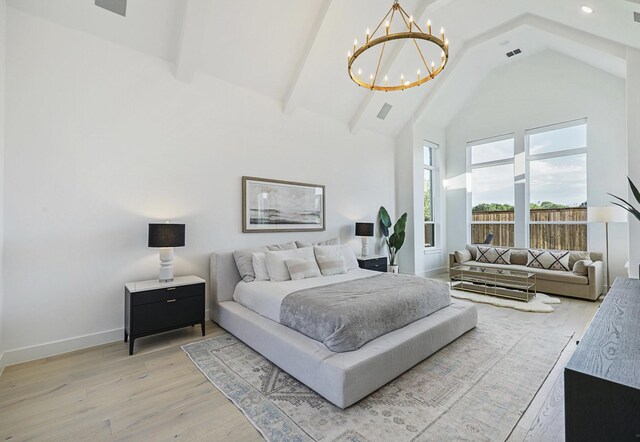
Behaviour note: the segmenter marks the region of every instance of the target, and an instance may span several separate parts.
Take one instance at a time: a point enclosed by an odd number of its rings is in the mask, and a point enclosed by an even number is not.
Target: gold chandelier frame
[[[372,34],[367,31],[365,44],[358,48],[357,40],[354,40],[353,55],[350,50],[347,55],[348,61],[348,72],[351,79],[360,86],[372,90],[389,92],[403,90],[421,85],[433,79],[443,71],[447,64],[449,56],[449,44],[442,28],[440,37],[432,34],[430,20],[427,25],[427,33],[423,32],[419,25],[414,22],[413,16],[406,13],[399,3],[399,0],[395,0],[390,10],[383,18]],[[387,44],[389,41],[411,39],[416,47],[426,71],[426,75],[421,75],[421,68],[417,72],[417,77],[415,81],[405,80],[404,75],[401,76],[401,81],[399,85],[390,85],[387,76],[384,77],[383,84],[377,84],[380,71],[380,67]],[[375,74],[371,74],[370,82],[363,80],[361,71],[357,74],[353,72],[353,64],[364,52],[381,44],[383,45],[376,67]],[[437,67],[433,61],[429,66],[419,45],[416,40],[428,41],[441,48],[441,62]],[[388,33],[396,13],[401,17],[406,27],[407,32]],[[385,24],[385,34],[374,39],[376,32]]]

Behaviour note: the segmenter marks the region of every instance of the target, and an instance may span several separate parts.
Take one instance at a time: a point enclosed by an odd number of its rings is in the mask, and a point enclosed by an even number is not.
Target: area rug
[[[452,440],[503,441],[508,437],[556,362],[571,336],[496,316],[483,322],[460,338],[359,402],[344,410],[335,406],[229,334],[189,344],[182,347],[202,373],[246,415],[249,420],[268,441],[448,441]]]
[[[476,293],[458,290],[451,290],[451,296],[455,298],[467,300],[475,302],[488,304],[500,307],[505,307],[527,312],[546,313],[550,313],[554,311],[552,304],[561,304],[560,299],[551,297],[542,293],[537,293],[535,297],[528,302],[514,300]]]

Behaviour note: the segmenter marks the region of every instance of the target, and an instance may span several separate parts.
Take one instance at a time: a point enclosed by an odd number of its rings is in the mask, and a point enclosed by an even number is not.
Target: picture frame
[[[324,185],[242,176],[242,233],[306,232],[326,231],[326,193]]]

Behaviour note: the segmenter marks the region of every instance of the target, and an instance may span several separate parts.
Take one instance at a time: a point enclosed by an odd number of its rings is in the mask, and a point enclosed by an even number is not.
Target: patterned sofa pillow
[[[511,249],[507,248],[487,247],[477,246],[477,257],[476,261],[478,262],[509,265],[510,263]]]
[[[571,271],[569,264],[569,259],[570,251],[556,251],[542,250],[528,249],[528,256],[527,267],[561,271]]]

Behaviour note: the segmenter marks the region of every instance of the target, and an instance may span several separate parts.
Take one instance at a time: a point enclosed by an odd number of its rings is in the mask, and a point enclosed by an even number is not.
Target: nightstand
[[[172,282],[162,283],[156,280],[125,283],[125,321],[124,342],[129,341],[129,355],[133,354],[134,344],[135,339],[179,328],[200,324],[203,337],[205,333],[205,280],[196,276],[175,277]]]
[[[382,272],[387,272],[387,256],[370,256],[364,257],[358,256],[357,259],[360,268],[364,269],[377,271]]]

